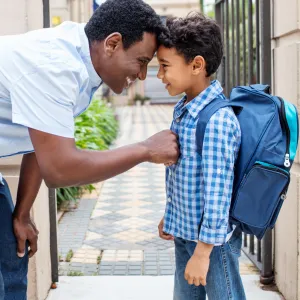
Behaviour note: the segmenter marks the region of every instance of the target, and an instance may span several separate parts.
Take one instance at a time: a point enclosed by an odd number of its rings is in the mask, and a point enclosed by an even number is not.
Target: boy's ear
[[[206,72],[206,64],[205,59],[201,56],[199,55],[195,57],[192,63],[193,71],[192,70],[193,74],[194,75],[198,75],[203,72]]]
[[[104,50],[107,55],[110,56],[116,51],[116,49],[122,46],[122,36],[121,34],[116,32],[111,34],[105,39],[104,44]]]

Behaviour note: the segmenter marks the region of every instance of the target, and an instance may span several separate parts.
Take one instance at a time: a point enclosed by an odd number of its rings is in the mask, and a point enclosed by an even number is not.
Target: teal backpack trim
[[[296,154],[298,143],[298,134],[299,136],[298,127],[298,115],[295,106],[287,101],[284,100],[285,109],[286,117],[290,131],[290,146],[289,150],[290,154],[290,158],[293,162],[294,161]]]

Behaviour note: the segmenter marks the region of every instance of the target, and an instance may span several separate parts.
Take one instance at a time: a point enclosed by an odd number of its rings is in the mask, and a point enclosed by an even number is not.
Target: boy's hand
[[[188,262],[186,267],[184,276],[190,285],[194,284],[196,286],[201,286],[199,285],[205,286],[206,284],[206,279],[209,267],[210,261],[209,257],[205,256],[203,256],[199,257],[194,254],[190,259]]]
[[[184,276],[190,285],[195,284],[193,285],[198,286],[200,285],[205,286],[206,284],[206,279],[209,268],[211,251],[213,250],[214,245],[204,243],[200,241],[198,241],[198,243],[195,249],[193,256],[192,256],[187,264]]]
[[[165,240],[174,240],[174,237],[172,235],[168,234],[163,231],[164,222],[164,218],[163,217],[158,226],[158,228],[160,238],[164,239]]]

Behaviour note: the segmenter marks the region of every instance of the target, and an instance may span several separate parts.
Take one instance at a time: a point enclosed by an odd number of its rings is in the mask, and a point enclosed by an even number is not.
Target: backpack
[[[270,87],[266,85],[236,86],[232,91],[229,100],[219,97],[207,105],[199,114],[196,131],[196,143],[197,151],[201,156],[206,125],[213,114],[222,107],[232,107],[240,124],[242,136],[240,149],[235,166],[235,176],[229,216],[229,222],[239,227],[244,233],[255,235],[259,240],[263,237],[267,229],[273,228],[286,195],[290,180],[290,170],[296,155],[299,127],[297,110],[295,106],[279,97],[270,95]]]

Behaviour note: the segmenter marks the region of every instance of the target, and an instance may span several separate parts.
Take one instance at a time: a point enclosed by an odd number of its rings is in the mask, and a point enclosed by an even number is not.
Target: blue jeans
[[[22,258],[17,257],[17,243],[13,231],[13,221],[12,216],[14,207],[8,185],[4,179],[4,185],[0,183],[0,300],[26,300],[28,263],[28,253],[26,250],[26,255]]]
[[[245,300],[246,298],[242,282],[239,271],[239,265],[238,258],[241,252],[242,236],[240,231],[235,230],[230,240],[224,245],[214,247],[210,257],[210,264],[207,276],[207,285],[197,287],[194,285],[189,285],[187,281],[184,278],[185,270],[187,263],[193,254],[197,243],[191,241],[187,241],[180,238],[175,238],[175,247],[176,267],[174,287],[174,300],[205,300],[207,295],[209,300]]]

